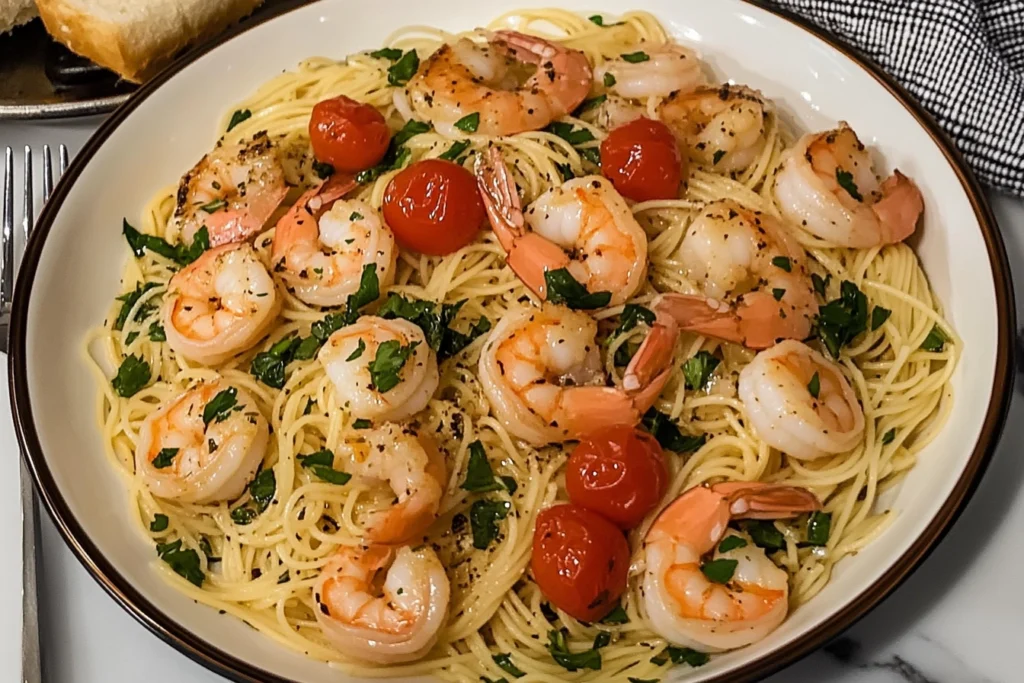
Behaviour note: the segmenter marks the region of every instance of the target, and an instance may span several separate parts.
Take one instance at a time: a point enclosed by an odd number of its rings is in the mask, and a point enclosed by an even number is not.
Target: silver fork
[[[26,463],[23,457],[20,461],[20,483],[23,517],[22,537],[23,579],[22,678],[25,683],[38,683],[42,682],[38,617],[37,569],[39,551],[38,504]],[[24,161],[23,238],[20,248],[16,243],[14,215],[14,152],[10,147],[6,147],[4,182],[2,232],[0,236],[0,338],[0,351],[7,353],[9,328],[16,268],[35,220],[33,184],[32,148],[26,145]],[[44,202],[49,199],[53,189],[53,170],[49,145],[44,145],[42,158],[43,170],[42,180]],[[65,145],[59,145],[59,175],[63,175],[68,163],[68,152]]]

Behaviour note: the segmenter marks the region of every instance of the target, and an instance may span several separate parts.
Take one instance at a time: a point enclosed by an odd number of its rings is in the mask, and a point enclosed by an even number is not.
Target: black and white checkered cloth
[[[765,4],[792,11],[824,29],[875,61],[915,96],[952,137],[981,180],[995,188],[1024,196],[1024,0],[761,0]]]

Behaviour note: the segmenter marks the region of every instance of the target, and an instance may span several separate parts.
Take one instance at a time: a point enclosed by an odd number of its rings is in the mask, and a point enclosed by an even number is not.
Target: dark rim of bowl
[[[746,1],[786,20],[839,51],[861,67],[906,108],[932,138],[958,176],[976,214],[989,255],[999,313],[997,358],[992,390],[982,430],[967,465],[946,501],[921,535],[884,575],[816,628],[775,651],[713,679],[717,681],[745,682],[758,680],[806,656],[850,627],[899,586],[935,548],[967,504],[992,456],[1008,411],[1014,375],[1015,304],[1007,258],[997,224],[977,181],[950,140],[921,106],[877,66],[832,36],[791,13]],[[71,186],[109,136],[147,97],[189,64],[244,31],[310,3],[299,0],[288,0],[258,21],[229,31],[214,41],[195,49],[148,82],[108,119],[80,151],[44,209],[28,245],[15,294],[11,328],[10,389],[18,437],[43,502],[68,546],[97,582],[134,618],[163,640],[205,667],[236,681],[288,683],[286,679],[256,667],[209,644],[160,611],[131,585],[101,554],[70,511],[51,474],[41,448],[31,410],[25,357],[27,320],[32,283],[48,233]]]

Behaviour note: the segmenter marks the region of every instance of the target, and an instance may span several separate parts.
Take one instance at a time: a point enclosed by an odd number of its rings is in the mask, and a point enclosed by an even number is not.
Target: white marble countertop
[[[1020,534],[1024,527],[1024,458],[1019,456],[1019,445],[1024,442],[1024,400],[1015,395],[1002,441],[980,486],[960,520],[925,563],[892,596],[830,646],[768,679],[772,683],[898,683],[1014,683],[1024,680],[1024,670],[1018,649],[1024,641],[1024,591],[1016,589],[1024,557]],[[145,630],[111,600],[69,552],[47,516],[43,515],[43,557],[40,581],[43,661],[46,683],[112,683],[143,681],[150,683],[212,683],[225,680],[188,659]],[[0,125],[0,147],[66,143],[74,155],[97,124],[95,119],[64,123]],[[1024,302],[1024,201],[993,195],[993,205],[1003,232],[1015,276],[1018,303]]]

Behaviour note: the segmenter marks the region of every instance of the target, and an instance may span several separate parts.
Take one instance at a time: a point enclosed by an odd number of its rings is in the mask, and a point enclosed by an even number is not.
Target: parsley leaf
[[[273,498],[276,492],[276,477],[273,468],[261,470],[249,485],[249,492],[259,512],[266,510]]]
[[[510,505],[504,501],[489,499],[482,499],[474,502],[470,509],[470,520],[473,538],[473,544],[476,549],[484,550],[498,537],[499,532],[497,523],[506,518],[510,510]]]
[[[922,350],[932,352],[941,352],[944,348],[946,342],[951,340],[941,328],[935,324],[920,347]]]
[[[725,150],[719,149],[714,152],[713,157],[713,165],[717,165],[721,159],[725,156],[726,152]]]
[[[649,326],[653,324],[656,318],[655,312],[641,305],[635,304],[626,304],[620,316],[618,325],[613,332],[611,336],[616,337],[631,330],[641,322]]]
[[[740,536],[734,535],[730,535],[721,541],[718,547],[718,551],[722,553],[736,549],[746,547],[748,544],[746,540]]]
[[[150,340],[154,342],[166,342],[166,332],[162,325],[158,322],[154,321],[149,327],[147,332]]]
[[[891,315],[891,310],[879,306],[875,306],[872,311],[871,318],[870,330],[874,331],[881,327]]]
[[[831,301],[820,308],[816,321],[817,334],[833,358],[838,358],[841,348],[852,340],[867,329],[867,298],[852,281],[843,281],[841,285],[840,298]]]
[[[179,539],[171,543],[156,545],[156,551],[160,559],[169,565],[171,569],[197,587],[202,587],[205,577],[200,567],[198,553],[192,549],[182,550],[182,540]]]
[[[291,335],[277,342],[267,351],[258,353],[254,358],[250,366],[250,372],[256,379],[273,388],[280,389],[285,385],[285,368],[292,359],[297,348],[301,342],[300,338]]]
[[[213,421],[221,422],[225,420],[231,411],[237,404],[237,388],[232,386],[217,393],[206,405],[203,412],[203,420],[205,425],[209,425]]]
[[[720,364],[720,360],[707,351],[701,350],[693,357],[687,360],[683,367],[683,371],[687,388],[694,390],[698,390],[705,389],[715,368]]]
[[[589,292],[584,285],[577,281],[565,267],[557,270],[549,270],[544,273],[547,290],[547,301],[556,304],[564,304],[575,310],[591,310],[607,306],[611,298],[611,291]]]
[[[813,399],[818,399],[820,392],[820,379],[819,374],[816,370],[810,380],[807,386],[808,391]]]
[[[854,182],[852,173],[843,170],[837,166],[836,171],[836,179],[838,183],[851,197],[857,201],[863,201],[863,197],[859,192],[857,185]]]
[[[603,618],[599,622],[607,625],[618,625],[628,623],[629,621],[628,615],[621,604],[617,606]]]
[[[706,435],[695,436],[684,434],[681,431],[668,415],[651,408],[644,416],[642,422],[663,448],[679,453],[684,453],[694,451],[700,448],[706,442]]]
[[[313,171],[321,180],[325,180],[330,177],[335,173],[335,169],[333,165],[313,159],[312,168]]]
[[[241,506],[232,510],[230,514],[232,521],[239,525],[249,525],[258,513],[252,508],[248,506]]]
[[[831,521],[831,513],[827,513],[819,511],[815,511],[809,516],[807,527],[807,542],[816,546],[823,546],[827,544],[830,533]]]
[[[389,391],[399,384],[401,371],[417,346],[421,342],[414,342],[407,346],[402,346],[398,340],[389,340],[379,345],[374,359],[368,366],[371,378],[372,388],[382,393]]]
[[[148,282],[144,284],[138,282],[134,290],[117,297],[116,300],[123,302],[122,306],[116,319],[112,329],[120,331],[126,322],[129,314],[143,294],[160,285],[155,282]],[[135,321],[143,321],[154,308],[147,304],[139,308],[134,317]]]
[[[786,545],[783,534],[779,531],[771,521],[763,520],[747,520],[741,523],[741,528],[748,533],[756,546],[771,551],[784,549]]]
[[[228,203],[222,198],[218,198],[207,203],[199,207],[200,210],[211,214],[227,207]]]
[[[604,26],[603,16],[599,15],[593,15],[587,18],[593,23],[598,26]]]
[[[410,49],[401,56],[388,70],[388,83],[395,86],[403,86],[414,76],[418,69],[420,61],[416,52],[414,49]]]
[[[248,109],[240,109],[242,110],[237,110],[233,113],[225,132],[229,132],[238,125],[252,117],[252,112]]]
[[[776,301],[780,301],[785,294],[786,290],[782,288],[774,288],[770,291],[772,291],[773,296]]]
[[[388,298],[378,311],[377,315],[386,319],[400,318],[410,321],[422,329],[428,345],[437,353],[439,361],[452,357],[464,349],[477,338],[491,329],[491,323],[486,317],[482,317],[473,325],[468,333],[461,333],[451,327],[458,313],[467,300],[461,300],[453,304],[442,304],[439,311],[436,304],[427,300],[409,299],[394,293],[389,293]]]
[[[598,634],[591,649],[576,653],[570,652],[566,638],[566,629],[548,631],[549,640],[548,649],[556,663],[571,672],[581,669],[600,670],[602,665],[602,659],[599,650],[610,642],[610,634],[604,630]]]
[[[453,161],[459,157],[472,143],[468,140],[460,140],[452,144],[447,151],[439,155],[439,159],[450,161]]]
[[[431,124],[414,120],[410,120],[397,132],[393,135],[383,159],[377,165],[359,172],[356,176],[357,183],[367,183],[377,179],[382,173],[392,170],[402,168],[411,155],[411,151],[403,144],[416,135],[427,132],[432,128]]]
[[[208,231],[205,225],[195,233],[192,244],[187,246],[183,244],[172,245],[159,237],[139,232],[124,219],[122,233],[136,257],[141,257],[148,250],[173,261],[181,266],[187,265],[195,260],[210,247]]]
[[[614,75],[610,73],[605,73],[603,79],[603,83],[606,88],[609,88],[615,85],[617,81]]]
[[[461,131],[469,133],[475,133],[478,128],[480,120],[480,113],[474,112],[463,117],[454,123],[454,126]]]
[[[161,532],[166,530],[169,525],[169,519],[166,514],[156,513],[149,527],[152,532]]]
[[[607,100],[607,94],[602,94],[591,98],[585,99],[578,107],[575,113],[580,114],[584,113],[599,106]]]
[[[791,272],[792,268],[791,260],[787,257],[783,256],[777,256],[771,259],[771,264],[775,266],[786,272]]]
[[[892,428],[886,432],[883,436],[881,440],[882,445],[887,445],[893,442],[895,438],[896,434],[896,429]]]
[[[360,430],[367,429],[371,427],[373,423],[368,419],[360,418],[353,421],[351,425],[353,429]]]
[[[366,344],[362,338],[359,338],[357,346],[352,352],[346,359],[346,361],[351,361],[356,360],[361,357],[364,352],[366,348]]]
[[[702,573],[712,582],[723,584],[727,583],[732,578],[739,561],[732,559],[717,559],[703,563],[701,567]]]
[[[702,666],[708,662],[710,658],[708,654],[704,653],[688,648],[683,648],[670,646],[665,650],[673,664],[680,664],[685,663],[694,668]]]
[[[469,459],[465,481],[461,485],[462,489],[470,492],[481,493],[504,490],[509,488],[504,480],[509,478],[497,478],[494,473],[481,441],[477,440],[469,445]]]
[[[492,658],[496,665],[515,678],[519,678],[525,676],[526,674],[512,663],[510,653],[498,653],[500,654],[493,655]]]
[[[417,135],[428,132],[433,128],[430,123],[410,119],[403,126],[392,138],[392,142],[397,146],[404,145],[408,140]]]
[[[401,49],[393,48],[382,48],[382,49],[371,52],[369,57],[380,59],[385,59],[389,61],[394,62],[401,58],[403,53]]]
[[[325,449],[321,450],[306,456],[298,456],[298,460],[302,467],[307,468],[316,476],[322,480],[337,485],[345,485],[351,478],[351,474],[333,468],[334,455],[332,451]]]
[[[117,374],[111,383],[113,388],[119,396],[126,398],[133,396],[151,380],[151,370],[149,364],[140,357],[133,354],[126,357],[119,367]]]
[[[620,54],[621,59],[629,63],[640,63],[648,61],[650,58],[646,52],[640,51],[635,52]]]
[[[157,469],[164,469],[172,465],[175,457],[176,457],[180,450],[179,448],[163,448],[158,453],[156,457],[152,461],[153,467]]]
[[[831,279],[831,274],[828,274],[825,279],[815,273],[811,273],[811,278],[814,289],[823,299],[827,296],[827,287]]]
[[[589,129],[583,128],[576,129],[572,123],[557,121],[550,124],[545,130],[561,138],[574,147],[596,139]]]

